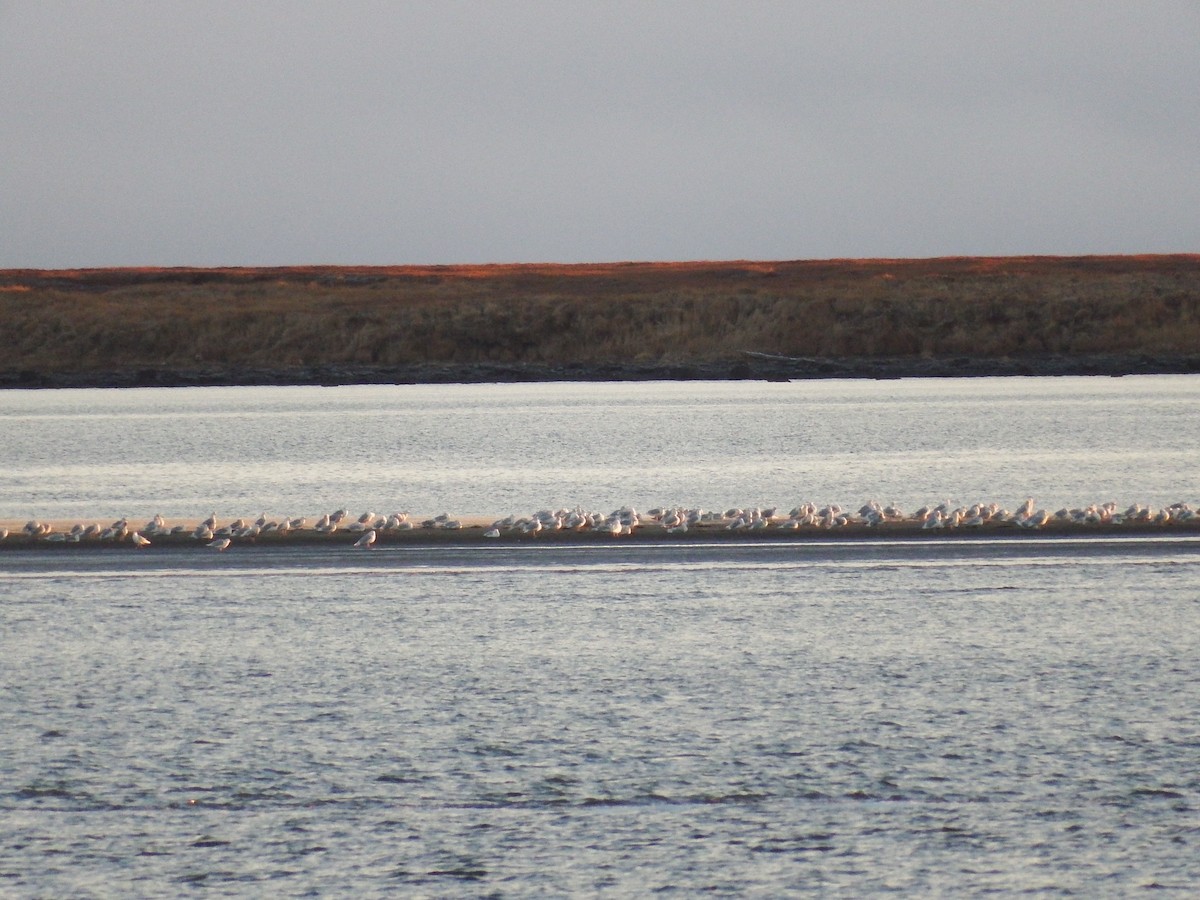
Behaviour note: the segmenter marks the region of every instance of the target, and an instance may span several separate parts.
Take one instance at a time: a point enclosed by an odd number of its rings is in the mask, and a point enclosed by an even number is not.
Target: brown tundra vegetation
[[[809,358],[1026,359],[1042,356],[1117,355],[1200,356],[1200,255],[950,258],[941,259],[453,266],[0,270],[1,372],[80,373],[146,369],[185,371],[249,368],[280,372],[316,366],[695,364],[745,359],[747,353]]]

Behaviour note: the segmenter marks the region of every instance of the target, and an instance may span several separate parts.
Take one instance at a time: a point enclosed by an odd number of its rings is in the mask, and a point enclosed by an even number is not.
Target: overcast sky
[[[0,267],[441,263],[1175,252],[1200,252],[1200,2],[1161,0],[877,2],[603,2],[304,2],[293,0],[68,2],[0,0]]]

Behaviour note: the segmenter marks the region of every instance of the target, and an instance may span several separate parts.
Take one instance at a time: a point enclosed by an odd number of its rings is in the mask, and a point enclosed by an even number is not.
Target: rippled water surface
[[[0,553],[0,896],[176,896],[196,887],[217,895],[482,896],[721,894],[733,896],[1016,893],[1124,896],[1149,888],[1188,897],[1200,881],[1200,547],[1197,539],[1047,539],[480,547],[303,548]],[[0,481],[0,517],[287,513],[357,508],[508,512],[561,504],[750,503],[1039,499],[1042,503],[1196,501],[1199,381],[1187,377],[862,383],[0,392],[7,466]]]
[[[189,883],[254,894],[381,894],[399,888],[429,895],[716,892],[729,894],[1032,891],[1120,894],[1155,885],[1185,893],[1200,879],[1200,598],[1200,554],[1194,541],[1048,541],[1006,543],[420,550],[390,548],[367,554],[313,550],[147,555],[11,553],[0,576],[4,600],[0,889],[19,895],[174,895]]]

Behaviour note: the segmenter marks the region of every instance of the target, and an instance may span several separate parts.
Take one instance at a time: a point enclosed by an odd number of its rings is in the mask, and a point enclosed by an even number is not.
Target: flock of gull
[[[650,509],[644,516],[627,506],[605,516],[576,509],[544,510],[525,518],[510,517],[495,522],[485,536],[500,537],[503,530],[533,534],[544,529],[609,532],[614,535],[631,534],[641,524],[656,524],[666,533],[686,533],[692,528],[705,527],[730,531],[823,529],[828,530],[849,526],[875,527],[890,523],[924,529],[949,529],[1007,525],[1024,528],[1039,528],[1055,522],[1082,525],[1200,521],[1200,513],[1184,502],[1157,509],[1139,504],[1120,510],[1115,503],[1049,511],[1038,508],[1031,498],[1013,512],[994,504],[953,507],[948,501],[933,507],[922,507],[910,515],[894,505],[884,506],[872,500],[854,512],[833,504],[821,507],[807,502],[782,515],[778,508],[731,508],[722,512],[680,507]]]
[[[404,512],[378,518],[372,513],[364,513],[354,522],[346,522],[349,514],[344,508],[334,513],[326,514],[310,524],[306,517],[270,519],[264,514],[252,523],[240,518],[223,525],[219,524],[215,512],[195,527],[183,524],[169,525],[162,515],[157,515],[139,529],[132,528],[127,518],[122,518],[105,527],[97,523],[86,525],[77,522],[67,531],[55,531],[53,524],[32,520],[26,523],[21,532],[29,538],[50,542],[67,543],[93,542],[114,544],[129,543],[136,547],[150,546],[155,538],[169,537],[177,541],[190,539],[216,551],[225,551],[236,541],[250,542],[266,534],[282,536],[307,530],[314,534],[332,534],[340,530],[363,533],[354,546],[371,546],[379,530],[409,530],[416,527]],[[0,528],[0,542],[8,537],[7,529]]]
[[[660,507],[641,513],[628,505],[607,514],[577,509],[545,509],[527,516],[509,516],[484,525],[469,525],[446,514],[415,522],[406,512],[381,516],[369,511],[353,518],[345,508],[310,521],[305,517],[270,519],[264,514],[252,523],[240,518],[220,525],[215,513],[197,525],[169,525],[160,514],[136,529],[125,517],[108,525],[77,523],[63,531],[46,522],[30,521],[13,537],[17,542],[82,543],[147,547],[164,538],[172,544],[196,543],[219,553],[238,543],[252,543],[261,538],[279,540],[289,537],[345,535],[345,542],[358,549],[371,548],[382,538],[410,531],[479,529],[484,538],[521,537],[557,532],[628,536],[643,530],[656,534],[782,531],[829,531],[852,527],[933,530],[1000,528],[1039,529],[1049,526],[1157,525],[1200,524],[1200,512],[1183,502],[1159,508],[1136,504],[1122,510],[1114,503],[1094,504],[1083,508],[1039,509],[1031,498],[1012,511],[993,503],[956,507],[948,502],[907,513],[895,506],[869,502],[853,512],[836,505],[799,504],[784,515],[778,508],[732,508],[720,511],[680,507]],[[9,542],[9,530],[0,527],[0,542]]]

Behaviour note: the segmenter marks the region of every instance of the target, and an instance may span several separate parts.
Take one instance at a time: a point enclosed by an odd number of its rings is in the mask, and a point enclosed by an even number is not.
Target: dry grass
[[[1200,353],[1200,255],[1183,256],[905,260],[366,268],[23,270],[0,271],[0,326],[5,354],[0,370],[80,373],[141,366],[184,369],[217,366],[281,368],[316,364],[699,362],[737,358],[745,350],[806,357],[1018,357],[1048,354]]]

